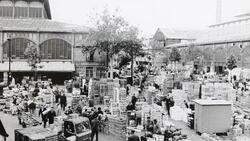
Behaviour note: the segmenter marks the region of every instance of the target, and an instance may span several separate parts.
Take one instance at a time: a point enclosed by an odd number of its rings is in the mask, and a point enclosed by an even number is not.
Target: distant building
[[[32,76],[33,73],[27,63],[24,54],[26,47],[32,44],[37,47],[42,57],[42,68],[38,69],[38,75],[41,79],[44,75],[51,79],[56,83],[62,83],[63,80],[71,78],[72,74],[76,72],[83,76],[90,77],[102,77],[104,70],[103,66],[105,59],[102,54],[96,51],[89,54],[83,54],[80,46],[84,45],[84,41],[89,34],[90,28],[76,25],[68,24],[51,20],[52,16],[50,10],[49,0],[1,0],[0,3],[0,79],[1,81],[8,71],[9,65],[8,66],[9,50],[11,46],[11,72],[17,82],[20,82],[23,76]],[[11,45],[9,46],[7,39],[11,38]]]
[[[214,25],[210,25],[208,29],[201,32],[197,32],[197,36],[192,40],[185,42],[180,42],[186,40],[179,40],[179,42],[174,44],[168,44],[164,46],[165,55],[167,56],[171,51],[171,47],[177,47],[181,54],[182,58],[182,62],[194,61],[195,66],[197,69],[198,64],[202,63],[202,66],[204,66],[206,71],[210,71],[210,70],[214,71],[218,73],[222,73],[226,66],[227,60],[232,54],[237,60],[237,67],[250,68],[250,16],[250,12],[245,14],[239,15],[236,19],[226,22],[222,22]],[[157,41],[158,41],[158,38],[153,38]]]
[[[168,46],[181,43],[191,43],[195,41],[198,37],[200,35],[201,31],[197,30],[190,30],[172,29],[162,28],[158,28],[156,32],[153,37],[152,42],[152,47],[153,59],[154,65],[159,66],[165,65],[168,61],[170,53]]]

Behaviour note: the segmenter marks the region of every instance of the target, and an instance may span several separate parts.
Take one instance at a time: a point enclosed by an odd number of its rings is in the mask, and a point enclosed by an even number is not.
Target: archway
[[[24,53],[26,48],[32,44],[34,44],[36,43],[30,40],[31,39],[23,38],[12,38],[11,41],[11,46],[10,44],[11,50],[10,49],[11,58],[14,59],[25,59],[25,57]],[[6,59],[9,57],[9,43],[7,40],[3,45],[3,58]]]
[[[61,60],[67,59],[71,59],[72,49],[72,45],[66,41],[62,39],[50,39],[45,41],[39,45],[40,49],[40,54],[41,52],[42,59],[63,59]]]

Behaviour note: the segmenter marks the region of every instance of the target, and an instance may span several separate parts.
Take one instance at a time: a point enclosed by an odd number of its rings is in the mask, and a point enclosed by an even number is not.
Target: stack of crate
[[[108,117],[109,123],[109,131],[110,135],[112,135],[119,139],[119,140],[124,141],[126,140],[126,120],[127,119],[116,116],[110,116]]]
[[[120,88],[119,93],[119,100],[126,100],[126,89],[124,88]]]
[[[127,80],[125,79],[120,79],[119,84],[120,82],[120,87],[125,88],[126,88],[127,84]]]
[[[108,82],[107,86],[108,84],[108,96],[111,98],[109,99],[113,99],[114,87],[114,83],[112,82]]]
[[[72,97],[72,101],[71,105],[73,109],[76,109],[78,105],[80,100],[80,96],[74,96]]]

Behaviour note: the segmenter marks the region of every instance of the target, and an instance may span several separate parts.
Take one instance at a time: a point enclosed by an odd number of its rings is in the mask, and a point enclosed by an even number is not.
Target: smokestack
[[[217,0],[217,4],[216,7],[217,5],[216,10],[216,23],[220,23],[222,18],[222,0]]]

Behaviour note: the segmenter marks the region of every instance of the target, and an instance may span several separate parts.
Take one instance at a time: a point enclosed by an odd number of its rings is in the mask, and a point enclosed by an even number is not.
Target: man
[[[137,101],[137,99],[134,93],[131,100],[133,106],[135,106]]]
[[[161,130],[159,124],[158,124],[156,119],[154,119],[153,122],[153,133],[156,134],[160,134],[161,132]]]
[[[132,136],[128,137],[128,141],[140,141],[139,137],[133,133],[135,133],[135,131],[133,130],[131,131],[131,135]]]
[[[167,96],[164,100],[166,103],[166,109],[169,117],[170,117],[170,113],[171,101],[169,96]]]
[[[101,117],[101,115],[98,115],[98,117],[92,120],[91,123],[92,130],[91,137],[91,141],[93,141],[95,134],[96,136],[96,141],[98,141],[98,136],[99,128]]]
[[[55,95],[55,99],[56,101],[54,102],[58,103],[60,98],[60,93],[58,87],[56,87],[58,86],[54,87],[53,94]]]
[[[50,112],[49,110],[48,114],[49,124],[50,125],[54,124],[54,118],[56,115],[56,113],[52,105]]]
[[[44,123],[44,128],[46,128],[47,119],[47,115],[42,113],[47,110],[45,106],[46,105],[42,105],[42,106],[39,111],[39,117],[41,115],[43,123]]]
[[[132,111],[135,110],[135,106],[131,103],[133,102],[129,102],[129,105],[126,106],[126,110],[128,111]]]
[[[65,108],[67,104],[67,99],[64,93],[63,93],[61,97],[60,98],[60,102],[62,110],[65,111]]]
[[[98,114],[104,115],[103,114],[103,110],[102,112],[101,107],[98,107]]]

